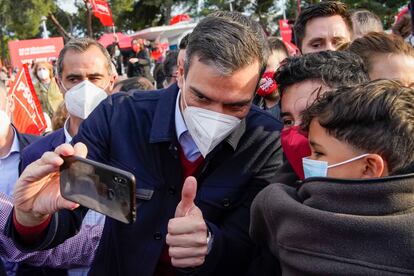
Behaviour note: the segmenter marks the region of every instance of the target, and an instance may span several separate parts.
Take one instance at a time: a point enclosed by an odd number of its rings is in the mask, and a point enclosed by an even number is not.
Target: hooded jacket
[[[344,180],[329,178],[310,178],[303,181],[298,189],[281,184],[272,184],[260,192],[252,204],[250,234],[253,240],[260,246],[271,252],[278,260],[283,275],[414,275],[414,174],[410,174],[367,180]]]

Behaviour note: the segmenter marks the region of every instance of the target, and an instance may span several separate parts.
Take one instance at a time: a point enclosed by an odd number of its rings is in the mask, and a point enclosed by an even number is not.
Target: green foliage
[[[11,37],[21,39],[41,37],[40,18],[52,12],[66,30],[74,36],[86,35],[86,8],[83,0],[74,0],[79,11],[73,15],[59,9],[56,0],[0,0],[0,23],[5,37]],[[199,16],[204,16],[216,10],[230,10],[230,0],[204,0],[204,8],[198,16],[197,11],[197,0],[107,0],[111,8],[117,31],[137,30],[153,26],[168,24],[174,6],[182,6],[192,17]],[[232,0],[233,10],[247,13],[258,19],[264,26],[274,26],[282,16],[280,11],[272,0]],[[376,13],[381,17],[386,28],[390,27],[399,8],[406,5],[408,1],[400,0],[375,1],[369,0],[343,0],[352,8],[366,8]],[[286,12],[287,18],[294,19],[297,15],[297,0],[285,0],[287,7]],[[98,37],[105,31],[109,31],[100,24],[99,20],[93,17],[92,21],[94,37]],[[52,36],[61,35],[49,19],[46,24]],[[300,2],[303,7],[320,0],[305,0]]]
[[[40,32],[41,16],[47,16],[48,12],[54,9],[54,4],[53,0],[22,0],[16,1],[0,0],[1,20],[2,24],[5,28],[5,34],[17,38],[35,38]]]
[[[394,21],[394,17],[397,13],[400,8],[408,4],[408,1],[400,0],[375,1],[369,0],[362,0],[358,1],[352,0],[347,0],[342,2],[346,3],[351,9],[367,9],[377,14],[381,18],[386,29],[390,28]]]

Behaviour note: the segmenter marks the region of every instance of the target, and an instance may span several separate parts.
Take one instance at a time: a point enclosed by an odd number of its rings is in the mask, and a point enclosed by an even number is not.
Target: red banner
[[[13,123],[19,132],[38,135],[46,129],[46,122],[41,107],[40,103],[35,92],[27,65],[23,65],[23,66],[17,75],[15,80],[9,92],[13,97],[15,107],[13,114]]]
[[[53,38],[45,39],[17,40],[8,42],[9,50],[12,63],[13,67],[20,67],[24,64],[29,64],[33,61],[50,61],[58,58],[60,52],[64,45],[62,37],[57,37]]]
[[[90,4],[92,5],[92,10],[94,14],[94,16],[98,18],[103,26],[108,26],[106,27],[114,26],[113,20],[112,18],[112,14],[107,2],[104,0],[90,0]]]

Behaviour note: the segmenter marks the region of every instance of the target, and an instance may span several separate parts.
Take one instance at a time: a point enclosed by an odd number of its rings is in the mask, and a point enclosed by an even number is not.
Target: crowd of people
[[[91,38],[76,38],[65,44],[54,67],[44,62],[33,64],[32,73],[36,82],[35,89],[44,113],[51,118],[53,130],[39,137],[20,133],[13,125],[14,102],[5,85],[0,83],[0,254],[0,275],[309,275],[414,275],[414,106],[414,50],[410,42],[411,32],[405,37],[385,32],[378,16],[367,10],[349,10],[345,4],[335,1],[324,1],[302,9],[293,27],[295,43],[301,55],[291,56],[284,43],[276,37],[267,37],[259,23],[237,12],[218,11],[202,19],[190,34],[182,39],[177,50],[170,51],[154,68],[144,40],[134,39],[131,46],[133,54],[124,63],[116,43],[106,48]],[[135,192],[137,209],[136,222],[128,225],[65,199],[61,196],[59,173],[63,157],[80,156],[131,172],[137,180]]]

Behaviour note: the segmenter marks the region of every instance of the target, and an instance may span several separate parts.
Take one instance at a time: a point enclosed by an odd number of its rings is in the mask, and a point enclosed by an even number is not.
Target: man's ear
[[[178,67],[177,74],[177,84],[180,89],[183,89],[184,83],[184,69],[182,64],[181,63]]]
[[[113,89],[116,82],[118,78],[118,75],[116,74],[112,74],[110,77],[109,84],[107,89],[109,93],[110,96],[113,92]]]
[[[369,155],[363,158],[362,162],[364,162],[364,168],[362,178],[376,178],[386,176],[388,175],[388,167],[386,162],[380,155],[376,154],[369,154]]]

